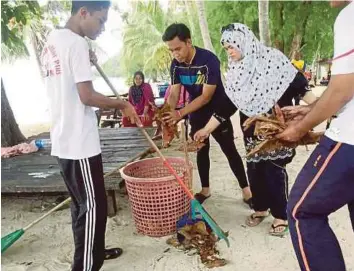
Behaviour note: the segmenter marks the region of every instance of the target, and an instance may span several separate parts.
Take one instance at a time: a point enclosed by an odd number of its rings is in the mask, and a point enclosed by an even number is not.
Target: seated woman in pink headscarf
[[[134,107],[137,113],[140,117],[142,123],[144,127],[148,127],[152,126],[153,120],[153,116],[154,114],[152,108],[152,104],[154,104],[154,96],[150,84],[144,82],[144,75],[141,71],[137,71],[134,75],[133,86],[130,87],[128,95],[129,101]],[[131,123],[127,117],[123,117],[122,123],[124,127],[136,127],[136,125]]]

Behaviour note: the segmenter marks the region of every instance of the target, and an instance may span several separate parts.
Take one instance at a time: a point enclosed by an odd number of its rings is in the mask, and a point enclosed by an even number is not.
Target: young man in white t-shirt
[[[72,199],[72,224],[75,246],[74,260],[71,270],[99,270],[105,259],[118,257],[123,251],[119,248],[105,250],[105,234],[107,215],[107,202],[104,184],[101,150],[96,116],[93,107],[119,109],[133,122],[139,123],[139,119],[133,107],[127,102],[111,99],[95,91],[92,84],[94,77],[90,63],[89,47],[84,37],[95,40],[104,29],[111,1],[72,1],[72,14],[64,29],[51,31],[41,57],[50,107],[52,125],[51,129],[52,155],[57,157],[65,183]]]
[[[320,99],[313,106],[289,109],[288,113],[303,117],[300,121],[286,129],[279,137],[284,140],[291,141],[296,141],[311,129],[336,113],[338,117],[332,121],[329,128],[299,174],[292,189],[288,204],[288,218],[293,245],[300,265],[301,270],[344,271],[345,267],[343,256],[338,241],[328,223],[328,215],[347,204],[349,210],[352,224],[354,230],[354,2],[348,1],[330,1],[333,7],[339,6],[343,4],[348,4],[339,14],[334,25],[334,54],[331,79],[327,89]]]

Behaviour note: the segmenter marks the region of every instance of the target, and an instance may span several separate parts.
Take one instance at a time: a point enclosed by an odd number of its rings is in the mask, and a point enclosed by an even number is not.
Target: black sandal
[[[115,259],[122,255],[123,251],[121,248],[113,248],[109,249],[105,249],[105,260],[108,260]]]
[[[196,193],[194,196],[197,201],[201,204],[207,199],[212,195],[206,196],[204,194],[200,193]]]
[[[276,226],[275,227],[273,223],[271,226],[271,228],[269,234],[273,236],[282,237],[284,237],[287,233],[289,229],[289,228],[288,224],[280,224]],[[281,231],[277,232],[276,229],[281,227],[283,227],[285,228]]]

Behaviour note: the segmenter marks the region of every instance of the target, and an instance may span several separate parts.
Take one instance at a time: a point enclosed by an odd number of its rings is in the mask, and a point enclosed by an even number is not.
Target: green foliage
[[[46,5],[42,7],[43,16],[45,20],[51,21],[51,22],[54,26],[58,26],[59,25],[61,21],[65,21],[69,18],[71,9],[71,1],[57,0],[55,1],[48,1]]]
[[[227,61],[227,57],[220,43],[221,32],[220,34],[221,27],[229,24],[238,22],[243,23],[249,26],[254,32],[257,36],[259,34],[258,23],[258,2],[240,1],[207,1],[206,4],[206,10],[210,34],[216,53],[221,61],[223,67],[225,68]]]
[[[292,42],[294,35],[298,33],[302,36],[302,40],[300,48],[304,59],[307,63],[312,62],[317,50],[320,55],[330,57],[333,53],[333,26],[335,19],[338,14],[339,10],[331,8],[327,2],[316,1],[308,2],[277,1],[279,2],[270,2],[270,16],[271,32],[273,44],[278,39],[284,42],[283,52],[288,55],[292,48]]]
[[[134,2],[135,8],[133,13],[125,17],[125,23],[123,31],[123,48],[120,61],[121,69],[122,73],[127,77],[131,77],[134,72],[138,70],[142,70],[146,76],[155,80],[166,80],[169,76],[169,69],[172,58],[166,46],[162,40],[162,36],[167,26],[175,22],[184,22],[191,30],[192,38],[195,45],[202,46],[202,39],[194,3],[187,1],[173,1],[167,11],[163,10],[158,2],[149,1],[149,2],[140,1]]]
[[[313,5],[311,15],[307,21],[306,30],[304,35],[303,46],[303,50],[302,50],[305,60],[308,62],[312,61],[312,59],[318,48],[320,58],[331,58],[333,55],[333,28],[334,22],[340,10],[331,8],[327,2],[314,2]]]
[[[311,63],[317,51],[321,57],[330,57],[333,53],[333,25],[339,10],[330,8],[328,2],[314,1],[309,2],[307,1],[269,1],[269,17],[272,45],[276,47],[288,55],[292,48],[293,37],[299,33],[302,37],[300,47],[304,59],[307,63]],[[245,24],[250,27],[257,37],[259,37],[258,12],[258,1],[207,1],[206,7],[209,29],[213,45],[225,68],[227,58],[220,44],[220,30],[222,26],[237,22]]]
[[[69,17],[71,6],[71,1],[48,1],[45,6],[40,7],[37,1],[1,1],[1,22],[2,42],[1,46],[2,54],[2,61],[12,61],[17,58],[29,56],[29,52],[26,46],[26,41],[30,42],[34,48],[37,59],[45,42],[46,37],[51,28],[58,26],[60,22],[64,21]]]
[[[1,52],[2,54],[1,59],[10,61],[17,57],[28,56],[29,54],[24,40],[26,26],[30,25],[30,24],[33,19],[37,19],[41,17],[41,13],[40,8],[37,1],[2,1],[1,6]]]
[[[147,77],[155,79],[164,79],[168,78],[171,56],[161,38],[166,27],[173,22],[183,22],[191,29],[193,43],[203,48],[203,44],[196,7],[193,1],[172,0],[167,11],[163,10],[158,1],[133,1],[134,12],[128,13],[124,12],[123,47],[121,54],[112,58],[103,66],[110,76],[123,75],[130,78],[135,71],[140,70],[144,71]],[[269,1],[269,17],[272,45],[278,48],[288,55],[294,46],[294,36],[299,34],[302,38],[299,47],[306,62],[311,63],[315,57],[327,58],[333,54],[333,24],[339,10],[330,8],[328,2],[312,1]],[[50,27],[55,26],[69,17],[71,5],[69,1],[50,1],[40,9],[37,1],[12,0],[14,1],[1,1],[2,61],[29,55],[25,42],[29,37],[37,52],[40,51]],[[205,4],[210,34],[214,48],[224,67],[226,63],[226,55],[220,44],[220,30],[222,26],[236,22],[244,23],[250,27],[258,37],[258,1],[206,1]]]
[[[135,12],[127,18],[127,23],[124,27],[123,32],[123,42],[124,46],[121,56],[121,67],[123,72],[127,77],[131,77],[134,72],[138,70],[143,70],[147,77],[151,77],[155,78],[159,75],[163,75],[168,67],[170,61],[167,50],[161,38],[164,30],[169,21],[168,17],[161,8],[158,2],[137,2]]]

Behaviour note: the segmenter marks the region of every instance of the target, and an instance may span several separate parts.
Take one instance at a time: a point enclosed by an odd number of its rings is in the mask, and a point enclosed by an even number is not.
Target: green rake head
[[[230,244],[228,238],[228,233],[223,231],[217,224],[214,220],[203,207],[196,199],[192,199],[191,202],[192,215],[192,219],[195,219],[196,217],[196,213],[200,213],[202,217],[205,221],[210,227],[213,231],[218,237],[220,239],[224,239],[227,244],[228,247],[230,247]]]
[[[5,251],[15,242],[24,234],[24,230],[22,229],[20,229],[13,232],[1,238],[1,253],[3,253]]]

